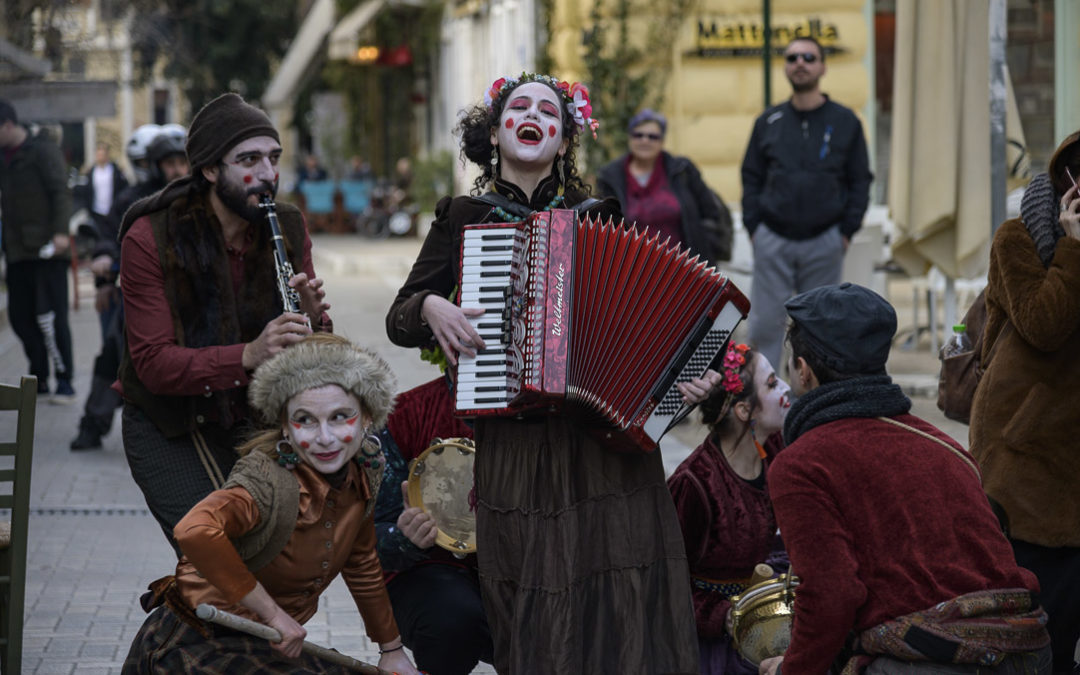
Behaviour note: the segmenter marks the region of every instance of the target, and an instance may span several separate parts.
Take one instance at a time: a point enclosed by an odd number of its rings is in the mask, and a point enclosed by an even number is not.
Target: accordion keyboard
[[[486,348],[478,351],[475,357],[464,356],[459,357],[456,403],[459,408],[483,409],[504,407],[518,390],[517,375],[509,368],[507,353],[511,339],[509,307],[513,269],[514,247],[520,244],[519,229],[511,227],[465,230],[463,246],[467,262],[462,269],[460,303],[461,307],[479,307],[485,310],[484,314],[469,318],[470,323],[485,342]]]

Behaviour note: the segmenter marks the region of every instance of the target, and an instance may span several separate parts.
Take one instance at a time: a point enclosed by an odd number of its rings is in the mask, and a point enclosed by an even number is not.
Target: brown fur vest
[[[189,194],[174,199],[166,208],[148,214],[165,280],[165,293],[172,314],[176,343],[184,347],[197,348],[250,342],[257,338],[267,323],[282,313],[268,225],[264,223],[253,224],[253,242],[243,259],[243,285],[234,291],[226,248],[220,224],[210,208],[205,194]],[[199,422],[211,418],[227,429],[239,421],[234,413],[238,409],[246,417],[246,387],[217,391],[206,397],[155,395],[139,380],[126,345],[119,372],[125,398],[145,412],[166,437],[180,436],[196,428]],[[278,203],[277,211],[288,256],[295,271],[301,270],[305,232],[302,217],[296,207]]]

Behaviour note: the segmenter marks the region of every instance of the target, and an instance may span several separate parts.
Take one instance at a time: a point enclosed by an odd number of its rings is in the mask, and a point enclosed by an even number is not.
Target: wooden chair
[[[13,456],[14,468],[0,470],[0,483],[11,483],[10,494],[0,494],[0,508],[12,511],[10,521],[0,523],[0,670],[4,675],[20,673],[21,669],[27,549],[30,484],[37,390],[37,378],[32,376],[22,377],[20,386],[0,385],[0,410],[17,410],[17,424],[14,442],[0,442],[0,456]]]

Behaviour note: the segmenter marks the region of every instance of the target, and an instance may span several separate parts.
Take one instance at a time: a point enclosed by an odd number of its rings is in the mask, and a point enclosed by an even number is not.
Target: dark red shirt
[[[245,343],[197,348],[182,347],[177,344],[171,312],[166,296],[164,276],[156,244],[148,216],[136,221],[124,237],[121,248],[121,285],[124,296],[125,330],[133,365],[140,380],[153,394],[189,396],[246,386],[250,379],[241,362]],[[249,226],[242,249],[227,248],[234,295],[238,296],[243,284],[243,258],[252,243],[253,231]],[[302,270],[311,278],[315,277],[311,257],[311,241],[305,230]],[[318,326],[325,331],[331,325],[329,317],[324,314]],[[119,382],[112,386],[122,393]]]
[[[727,582],[751,578],[755,564],[766,562],[775,542],[776,524],[767,490],[755,486],[738,476],[711,436],[682,462],[668,481],[677,512],[686,546],[691,576],[714,581]],[[725,619],[730,602],[724,594],[695,586],[692,591],[699,636],[718,640],[725,632]]]
[[[784,675],[825,673],[852,630],[859,631],[977,590],[1016,588],[1039,590],[1034,574],[1017,566],[1011,547],[1001,531],[973,468],[940,444],[881,420],[848,418],[814,427],[781,452],[768,471],[769,492],[794,573],[802,579],[796,597],[792,639],[783,664]],[[970,458],[952,439],[930,424],[909,414],[893,418],[945,441]]]
[[[625,166],[627,191],[627,203],[624,209],[624,218],[626,222],[635,224],[639,228],[649,227],[650,233],[660,233],[661,241],[669,236],[671,244],[682,243],[682,222],[681,207],[677,197],[670,187],[662,155],[658,157],[648,181],[642,186],[630,170],[630,159],[628,155]]]

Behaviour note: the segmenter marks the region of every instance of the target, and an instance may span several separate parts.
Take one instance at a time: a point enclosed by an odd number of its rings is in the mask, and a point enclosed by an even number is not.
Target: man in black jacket
[[[7,101],[0,99],[0,210],[3,214],[2,245],[7,262],[8,316],[13,329],[22,343],[30,364],[30,373],[38,377],[38,394],[47,394],[51,360],[56,378],[55,403],[74,402],[75,393],[71,385],[73,367],[71,335],[68,320],[68,293],[67,272],[70,262],[68,223],[71,213],[71,202],[64,159],[56,143],[44,133],[33,134],[19,123],[15,110]]]
[[[852,110],[834,102],[820,90],[820,79],[825,73],[825,54],[820,44],[812,38],[796,38],[785,49],[785,72],[793,88],[792,98],[765,111],[755,123],[741,169],[743,184],[743,221],[754,247],[754,269],[751,293],[750,340],[774,365],[780,363],[786,317],[783,304],[793,295],[841,281],[843,257],[851,238],[860,227],[868,202],[871,179],[867,148],[860,122]]]

